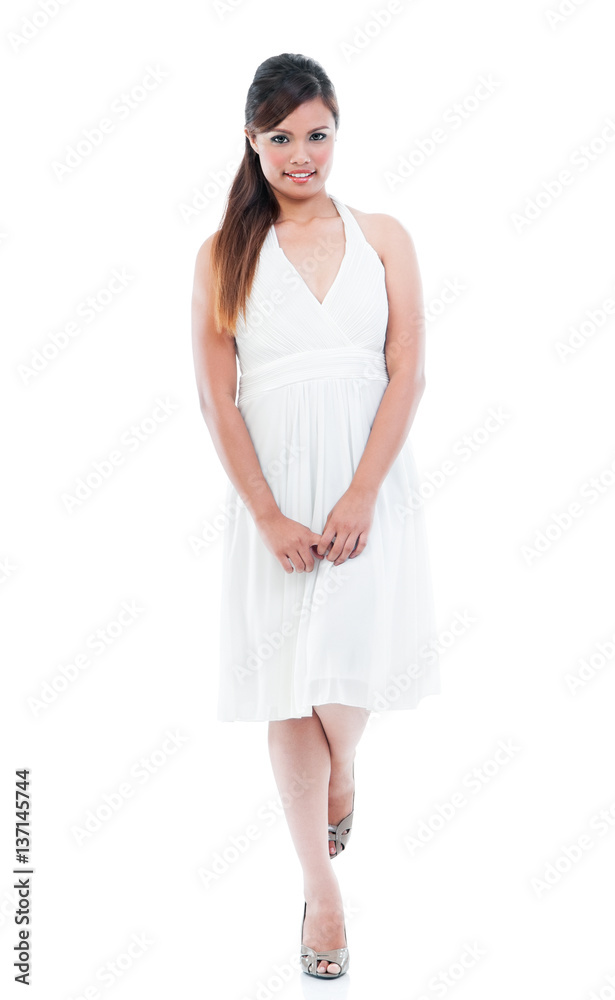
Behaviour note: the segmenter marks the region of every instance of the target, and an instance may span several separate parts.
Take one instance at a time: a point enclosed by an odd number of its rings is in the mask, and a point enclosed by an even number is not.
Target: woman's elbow
[[[199,390],[199,403],[201,413],[207,425],[218,424],[230,407],[235,407],[235,395],[229,388],[228,390],[212,392],[205,389]]]

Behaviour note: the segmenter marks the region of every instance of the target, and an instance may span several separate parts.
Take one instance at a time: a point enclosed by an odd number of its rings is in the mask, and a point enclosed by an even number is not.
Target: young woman
[[[361,213],[326,192],[340,117],[333,85],[320,65],[306,56],[284,53],[259,65],[247,96],[244,157],[232,183],[221,227],[203,242],[196,259],[193,302],[193,351],[201,411],[229,480],[226,497],[229,522],[223,537],[221,652],[218,716],[220,720],[267,720],[270,757],[291,834],[303,871],[305,900],[301,944],[301,966],[307,974],[332,979],[348,970],[348,952],[341,895],[331,860],[346,848],[354,812],[354,762],[356,747],[372,711],[415,708],[423,696],[440,693],[428,551],[417,473],[407,437],[424,389],[424,317],[421,284],[413,242],[405,227],[390,215]],[[364,167],[357,159],[352,175],[359,178]],[[241,368],[237,401],[237,357]]]

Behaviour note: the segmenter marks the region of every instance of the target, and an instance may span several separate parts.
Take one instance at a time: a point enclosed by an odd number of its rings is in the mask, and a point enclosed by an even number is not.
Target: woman
[[[305,973],[335,979],[349,968],[341,892],[330,861],[346,848],[354,812],[354,762],[356,747],[372,711],[415,707],[424,696],[441,692],[423,508],[416,502],[418,479],[407,437],[424,388],[424,319],[421,284],[413,243],[405,228],[390,215],[363,213],[326,194],[325,185],[331,169],[340,116],[333,86],[321,66],[306,56],[284,53],[259,65],[247,96],[244,158],[232,183],[222,224],[199,248],[194,275],[193,348],[201,411],[229,480],[226,499],[229,524],[223,536],[223,560],[219,720],[268,720],[268,745],[275,777],[305,880],[300,963]],[[237,402],[237,357],[241,372]]]

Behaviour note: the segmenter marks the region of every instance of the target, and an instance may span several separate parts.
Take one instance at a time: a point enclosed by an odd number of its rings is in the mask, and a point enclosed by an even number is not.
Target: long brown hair
[[[230,187],[221,226],[213,236],[211,251],[215,323],[220,331],[235,336],[238,313],[241,309],[245,320],[245,309],[255,273],[260,252],[268,231],[279,215],[279,205],[271,187],[262,171],[259,154],[255,153],[246,135],[244,155]],[[250,132],[271,131],[303,102],[320,97],[333,115],[337,130],[339,123],[339,109],[333,85],[321,65],[313,59],[300,54],[284,53],[269,58],[259,65],[249,88],[245,109],[245,126]]]

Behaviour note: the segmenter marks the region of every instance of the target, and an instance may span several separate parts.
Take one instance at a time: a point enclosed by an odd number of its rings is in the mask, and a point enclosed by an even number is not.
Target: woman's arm
[[[384,265],[389,312],[385,346],[385,357],[389,378],[370,431],[366,445],[349,487],[329,512],[317,550],[317,555],[324,555],[336,565],[360,555],[367,543],[379,490],[407,437],[425,387],[424,363],[425,347],[425,322],[421,280],[413,241],[404,226],[390,215],[380,215],[369,221],[370,241],[379,254]]]
[[[391,216],[383,215],[379,218],[378,232],[379,252],[385,268],[385,278],[389,309],[385,348],[385,358],[390,381],[380,403],[362,456],[352,480],[352,488],[375,499],[384,480],[407,438],[426,384],[424,371],[425,355],[425,321],[421,279],[413,241],[404,226]]]
[[[220,333],[214,324],[210,274],[210,260],[212,236],[207,238],[198,251],[195,268],[192,302],[192,341],[195,370],[200,407],[217,452],[228,477],[256,523],[279,511],[271,490],[264,476],[245,422],[235,402],[237,386],[236,346],[234,338]]]
[[[201,411],[224,469],[255,523],[266,545],[286,572],[312,572],[316,559],[322,558],[315,551],[321,536],[306,526],[282,514],[261,468],[253,443],[242,415],[235,402],[237,383],[236,346],[234,338],[219,333],[214,321],[210,261],[212,234],[202,245],[198,252],[195,268],[192,304],[192,337],[195,371]]]

